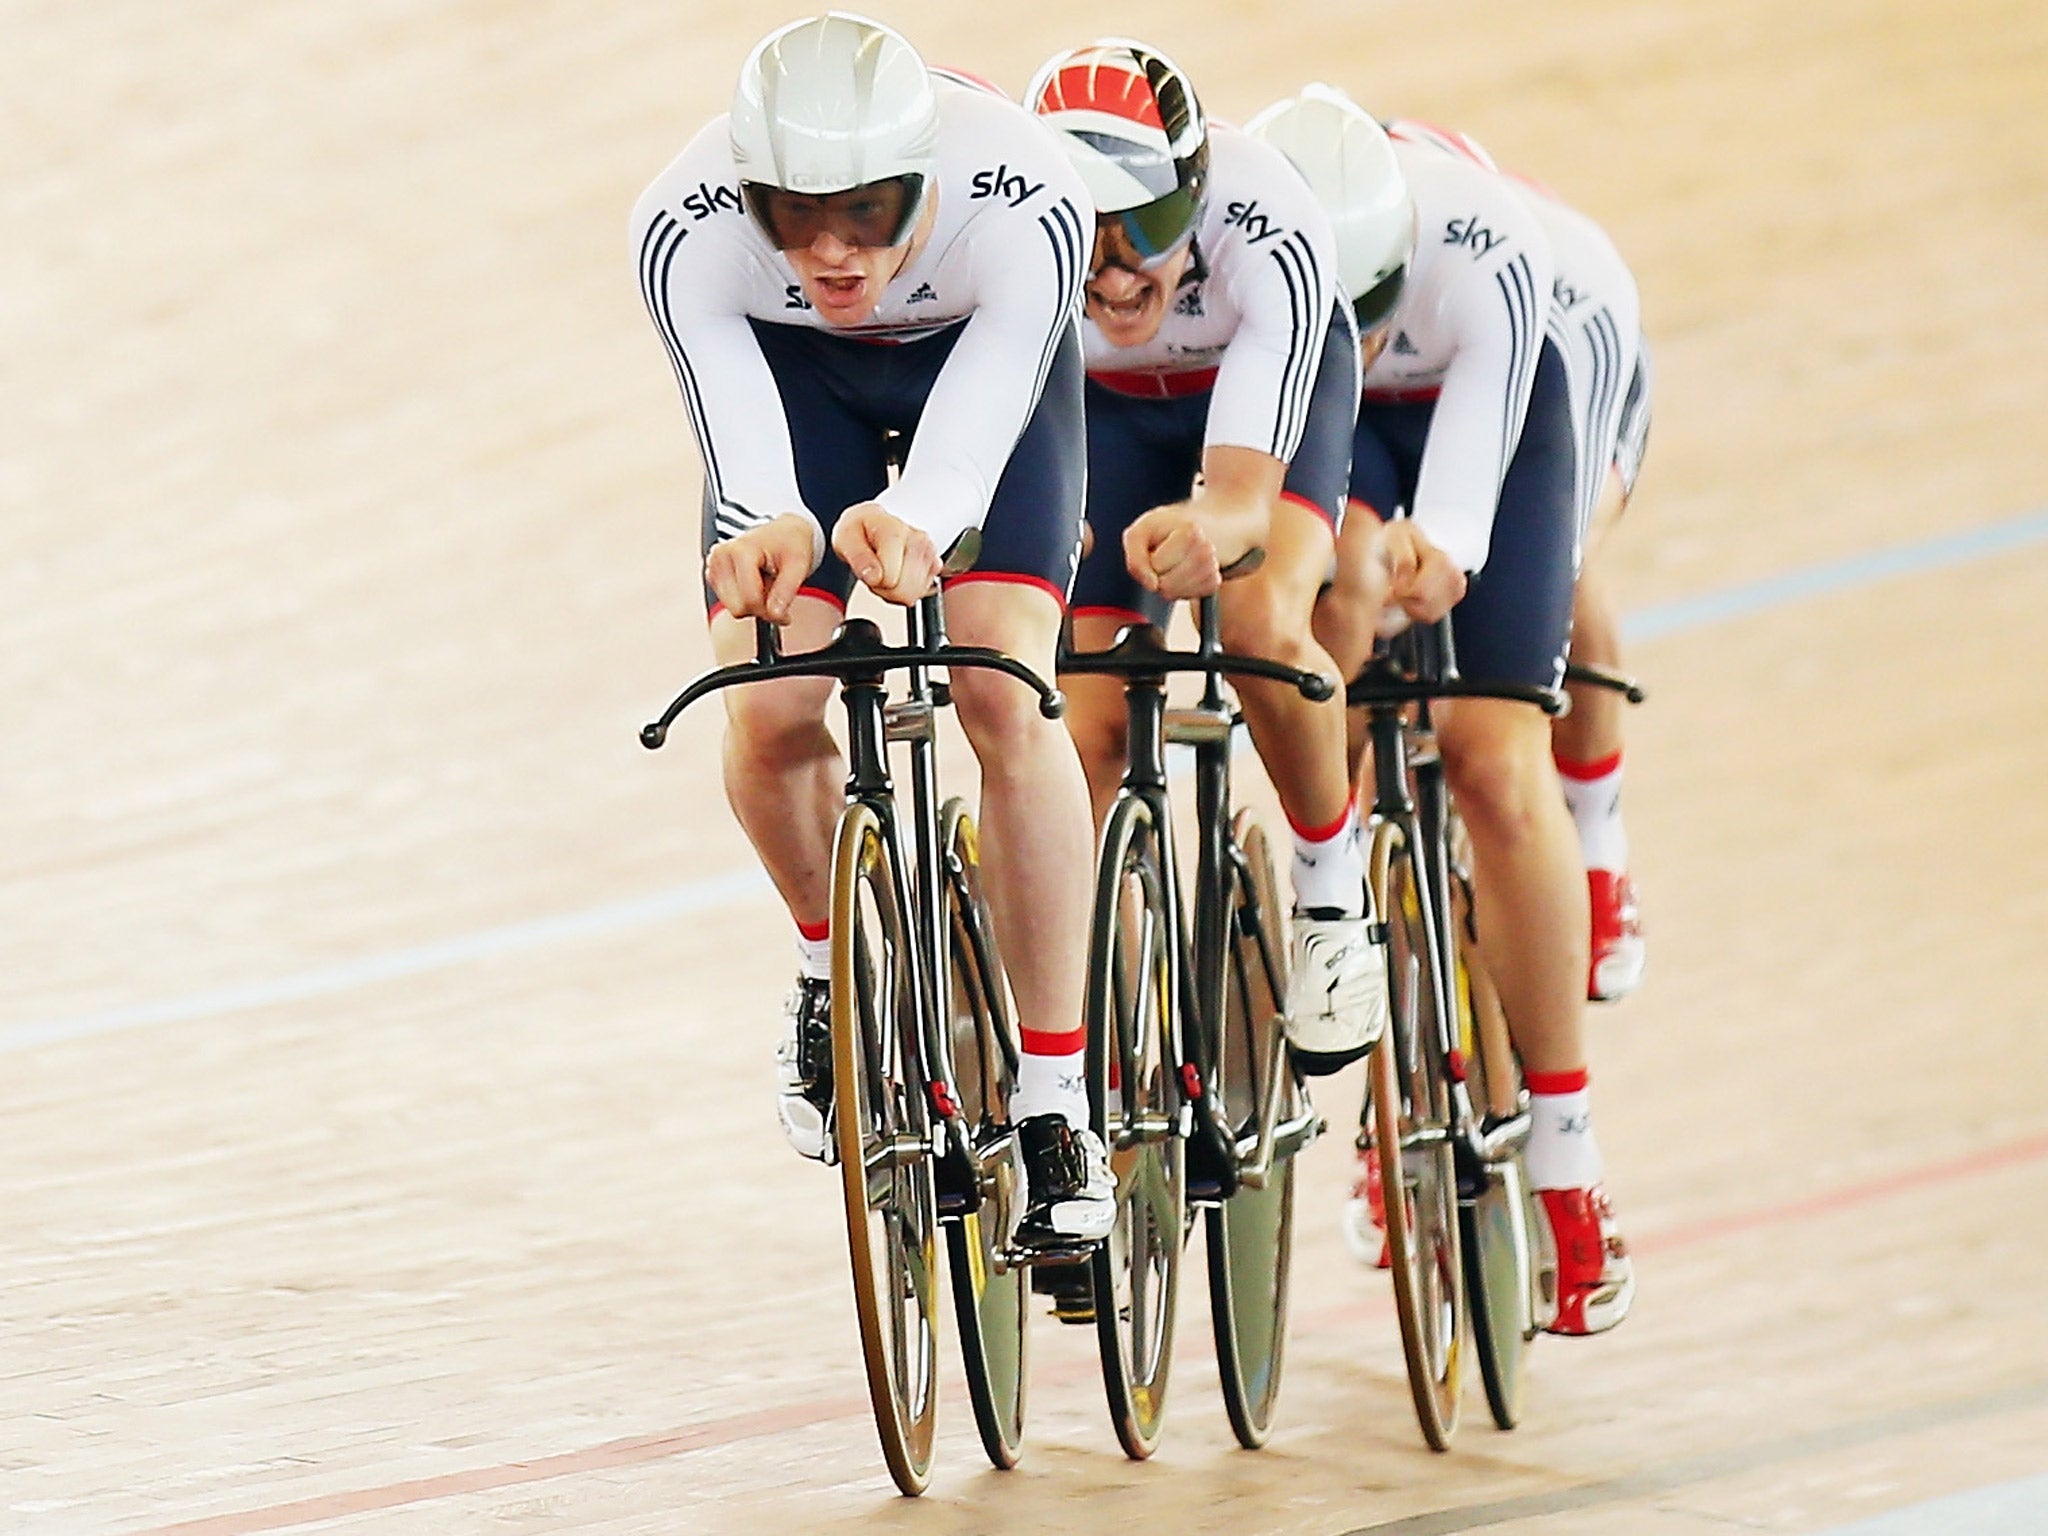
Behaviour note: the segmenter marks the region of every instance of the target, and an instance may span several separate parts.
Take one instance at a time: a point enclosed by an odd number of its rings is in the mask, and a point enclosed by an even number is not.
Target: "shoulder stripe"
[[[1622,349],[1620,333],[1610,309],[1603,305],[1581,324],[1591,375],[1585,395],[1587,407],[1581,433],[1579,476],[1580,530],[1587,528],[1598,501],[1619,422],[1622,382]]]
[[[1308,238],[1295,230],[1270,253],[1288,286],[1291,324],[1288,353],[1282,369],[1280,394],[1269,452],[1283,462],[1291,462],[1305,432],[1309,405],[1322,352],[1322,324],[1332,309],[1325,279]]]
[[[669,279],[674,260],[689,232],[674,217],[663,212],[652,221],[642,243],[639,272],[644,302],[668,353],[685,401],[705,471],[707,490],[712,504],[719,509],[715,522],[720,532],[728,537],[762,519],[726,501],[722,475],[711,435],[703,398],[675,324],[669,296]]]
[[[1540,348],[1538,321],[1538,297],[1526,253],[1516,255],[1495,276],[1509,318],[1510,346],[1507,392],[1503,401],[1501,456],[1495,479],[1496,493],[1504,481],[1508,466],[1518,444]]]
[[[1065,336],[1074,322],[1079,305],[1083,270],[1082,234],[1079,213],[1068,200],[1061,198],[1037,220],[1051,247],[1059,296],[1054,324],[1050,328],[1043,347],[1032,394],[1032,411],[1036,408]],[[1026,411],[1026,427],[1032,412]]]

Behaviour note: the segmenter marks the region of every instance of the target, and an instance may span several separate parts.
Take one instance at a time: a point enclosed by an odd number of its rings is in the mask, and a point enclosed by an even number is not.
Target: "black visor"
[[[1408,269],[1405,261],[1353,301],[1353,309],[1361,337],[1384,325],[1397,306],[1404,287]]]
[[[922,205],[925,177],[912,173],[866,184],[838,192],[815,194],[791,191],[755,182],[743,182],[741,189],[747,207],[756,224],[779,251],[806,250],[823,234],[830,233],[847,246],[889,249],[908,241]]]

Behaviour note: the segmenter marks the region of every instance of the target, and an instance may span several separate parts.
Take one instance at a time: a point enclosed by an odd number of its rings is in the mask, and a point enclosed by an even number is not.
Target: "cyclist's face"
[[[1089,279],[1085,288],[1086,310],[1111,346],[1139,346],[1148,342],[1157,334],[1193,253],[1191,240],[1150,260],[1141,257],[1119,224],[1113,218],[1098,221]]]
[[[857,326],[871,318],[889,282],[903,269],[930,227],[937,197],[929,197],[912,235],[900,245],[859,243],[884,224],[900,223],[901,208],[882,214],[863,213],[857,201],[868,189],[813,199],[783,193],[793,211],[785,218],[779,206],[775,237],[779,243],[807,233],[811,237],[801,246],[783,245],[783,254],[800,280],[804,298],[823,319],[835,326]],[[852,204],[842,208],[826,207],[844,200]],[[864,227],[861,219],[874,221]],[[821,205],[814,209],[798,205]]]

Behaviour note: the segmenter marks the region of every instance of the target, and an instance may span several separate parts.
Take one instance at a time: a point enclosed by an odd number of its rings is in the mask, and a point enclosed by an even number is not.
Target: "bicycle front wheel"
[[[990,942],[991,925],[980,881],[977,828],[960,800],[950,800],[942,813],[946,917],[950,948],[952,1076],[960,1111],[977,1152],[1009,1134],[1008,1104],[1016,1081],[1018,1050],[1003,977]],[[1020,1456],[1024,1426],[1028,1314],[1023,1265],[999,1270],[1001,1235],[988,1202],[947,1225],[949,1267],[968,1389],[983,1446],[993,1466],[1014,1468]]]
[[[1457,1179],[1452,1141],[1449,1081],[1441,1050],[1444,1025],[1433,957],[1435,934],[1411,846],[1400,826],[1382,821],[1374,830],[1369,869],[1375,904],[1387,926],[1391,1024],[1372,1054],[1369,1077],[1374,1145],[1379,1156],[1396,1309],[1411,1393],[1423,1437],[1433,1450],[1447,1450],[1458,1421],[1462,1382],[1462,1347],[1466,1318]]]
[[[1490,1413],[1498,1429],[1513,1429],[1519,1421],[1527,1351],[1538,1330],[1544,1267],[1534,1256],[1535,1233],[1545,1228],[1535,1213],[1519,1151],[1482,1171],[1477,1186],[1462,1205],[1464,1258],[1475,1352]],[[1453,822],[1452,916],[1449,933],[1456,980],[1458,1037],[1468,1069],[1467,1087],[1477,1113],[1491,1124],[1526,1109],[1526,1094],[1499,998],[1477,953],[1471,889],[1458,822]]]
[[[936,1212],[928,1109],[921,1061],[914,930],[892,843],[874,807],[858,802],[843,812],[836,835],[832,894],[834,1119],[856,1303],[871,1403],[884,1457],[901,1492],[916,1496],[929,1482],[936,1419]]]
[[[1264,1169],[1207,1212],[1207,1245],[1212,1317],[1221,1387],[1233,1431],[1244,1448],[1258,1449],[1268,1437],[1281,1379],[1290,1275],[1295,1163],[1306,1106],[1285,1056],[1280,1020],[1287,993],[1287,950],[1268,840],[1250,813],[1240,811],[1232,828],[1236,858],[1226,863],[1224,975],[1205,981],[1205,997],[1223,1024],[1211,1087],[1241,1155],[1265,1138],[1269,1160]]]
[[[1163,1426],[1186,1216],[1185,1148],[1177,1073],[1176,996],[1177,933],[1161,844],[1162,830],[1143,798],[1120,797],[1106,828],[1093,916],[1088,977],[1088,1083],[1093,1123],[1109,1149],[1119,1209],[1111,1235],[1090,1261],[1098,1337],[1112,1422],[1126,1455],[1143,1460],[1155,1449]]]

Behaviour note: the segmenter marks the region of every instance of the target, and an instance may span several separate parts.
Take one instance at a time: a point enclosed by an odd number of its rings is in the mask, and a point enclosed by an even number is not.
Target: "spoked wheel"
[[[1450,1137],[1449,1087],[1439,1045],[1442,1024],[1429,944],[1430,923],[1409,846],[1399,826],[1384,822],[1375,827],[1370,868],[1375,901],[1387,924],[1391,1025],[1372,1054],[1369,1070],[1373,1137],[1380,1163],[1394,1292],[1411,1392],[1424,1439],[1435,1451],[1447,1450],[1459,1416],[1465,1313],[1456,1168]]]
[[[945,893],[951,980],[950,1033],[954,1082],[961,1112],[978,1152],[1008,1135],[1008,1104],[1016,1079],[1018,1049],[1003,979],[989,941],[989,918],[979,878],[977,829],[960,801],[951,800],[942,812],[942,847],[946,850]],[[1027,1362],[1027,1271],[1021,1266],[998,1272],[1001,1242],[993,1200],[946,1226],[950,1273],[968,1388],[982,1442],[993,1465],[1004,1470],[1017,1465],[1024,1427]]]
[[[1093,916],[1088,981],[1088,1080],[1093,1122],[1108,1148],[1117,1186],[1118,1213],[1114,1230],[1091,1260],[1096,1322],[1112,1421],[1122,1447],[1135,1460],[1151,1455],[1161,1432],[1169,1377],[1180,1265],[1186,1222],[1185,1148],[1176,1064],[1176,928],[1161,855],[1159,828],[1143,799],[1120,797],[1106,830]]]
[[[1268,1165],[1207,1213],[1209,1280],[1218,1367],[1226,1409],[1238,1441],[1249,1450],[1263,1445],[1269,1433],[1280,1384],[1289,1288],[1295,1167],[1307,1106],[1285,1057],[1280,1018],[1287,993],[1288,952],[1266,835],[1248,813],[1239,812],[1232,832],[1243,862],[1231,869],[1224,975],[1204,982],[1209,996],[1222,993],[1222,1037],[1214,1068],[1214,1092],[1242,1156],[1258,1154],[1261,1129],[1267,1128]]]
[[[1462,1208],[1464,1257],[1475,1351],[1491,1415],[1499,1429],[1512,1429],[1519,1422],[1526,1350],[1555,1301],[1541,1294],[1546,1283],[1555,1288],[1555,1263],[1545,1267],[1532,1252],[1538,1232],[1548,1230],[1534,1214],[1520,1153],[1487,1169]],[[1467,1085],[1476,1113],[1491,1124],[1526,1109],[1526,1095],[1499,999],[1474,947],[1470,883],[1461,857],[1453,871],[1454,910],[1450,936],[1457,980],[1458,1034],[1468,1069]]]
[[[890,842],[873,807],[855,803],[843,813],[836,837],[832,894],[835,1133],[840,1161],[856,1304],[872,1407],[884,1456],[897,1487],[910,1496],[922,1492],[930,1479],[936,1411],[936,1217],[929,1115],[918,1048],[919,1027],[912,925]]]

